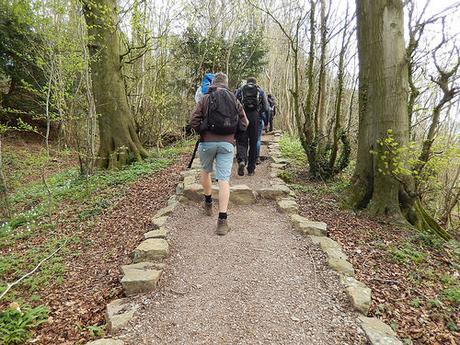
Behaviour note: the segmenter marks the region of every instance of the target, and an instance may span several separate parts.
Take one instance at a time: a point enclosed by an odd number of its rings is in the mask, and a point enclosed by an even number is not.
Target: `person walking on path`
[[[202,167],[201,178],[204,194],[204,206],[205,212],[208,216],[212,216],[212,186],[211,175],[214,163],[219,187],[219,213],[216,231],[217,235],[225,235],[230,230],[227,219],[227,214],[230,192],[229,182],[232,168],[234,152],[235,134],[246,130],[249,123],[242,105],[228,88],[228,77],[223,73],[217,73],[207,93],[197,104],[190,117],[190,123],[192,128],[200,133],[200,142],[198,150]]]
[[[268,100],[263,90],[258,86],[255,78],[252,77],[247,79],[247,83],[239,89],[237,90],[236,95],[239,101],[242,103],[248,119],[249,123],[247,131],[239,133],[237,136],[237,150],[238,172],[238,176],[244,176],[244,169],[247,163],[248,176],[254,175],[258,153],[259,127],[262,115],[268,111]]]
[[[268,119],[268,131],[266,132],[272,132],[273,130],[273,121],[274,117],[276,114],[276,103],[274,98],[272,94],[268,94],[267,97],[269,105],[269,109],[270,107],[268,114],[269,114]]]

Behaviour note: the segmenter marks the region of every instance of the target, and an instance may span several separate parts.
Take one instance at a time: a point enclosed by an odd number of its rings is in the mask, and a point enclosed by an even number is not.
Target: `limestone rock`
[[[311,221],[297,214],[292,214],[290,217],[295,229],[300,232],[307,235],[322,236],[326,236],[327,232],[327,227],[326,223],[322,222]]]
[[[107,338],[105,339],[101,339],[93,341],[86,343],[86,345],[124,345],[125,343],[121,340]]]
[[[327,260],[329,266],[337,272],[348,276],[354,276],[354,269],[352,265],[347,261],[343,259],[335,257],[329,256]]]
[[[172,205],[174,204],[170,205],[169,205],[163,208],[158,211],[157,212],[153,218],[158,218],[166,216],[169,216],[174,210],[176,205]]]
[[[134,262],[138,262],[154,260],[161,259],[165,257],[169,254],[169,246],[167,241],[163,239],[155,238],[150,238],[152,239],[147,239],[140,243],[138,247],[134,250],[133,254],[133,258]]]
[[[107,330],[110,332],[115,332],[122,328],[133,318],[134,314],[139,308],[138,304],[130,303],[129,299],[124,298],[122,299],[118,299],[113,301],[107,305],[106,313],[105,318],[106,316]]]
[[[279,171],[271,171],[270,174],[270,178],[277,178],[279,175]]]
[[[366,316],[370,308],[371,300],[371,289],[369,288],[363,283],[359,281],[352,277],[344,276],[342,275],[340,279],[342,284],[345,286],[347,294],[349,296],[353,306],[357,311]]]
[[[144,261],[146,262],[140,262],[127,265],[122,265],[121,267],[121,271],[124,275],[126,270],[163,270],[166,266],[166,264],[161,262],[150,262]]]
[[[257,192],[262,198],[273,200],[283,197],[289,194],[290,192],[290,188],[285,185],[280,185],[273,185],[272,187],[262,188],[258,189]]]
[[[183,182],[185,187],[191,185],[195,184],[196,182],[196,176],[187,175],[189,176],[185,176]]]
[[[280,164],[282,163],[273,163],[270,165],[272,169],[283,169],[287,166],[286,165],[285,163]]]
[[[291,198],[285,198],[278,200],[277,204],[280,211],[288,214],[297,213],[298,210],[298,206],[295,200]]]
[[[172,195],[168,200],[168,207],[172,207],[174,209],[179,204],[178,199],[176,195]]]
[[[328,237],[318,236],[309,236],[309,237],[315,245],[316,244],[320,245],[321,249],[325,252],[327,253],[331,253],[332,256],[335,256],[340,258],[347,259],[347,256],[343,252],[341,247],[339,243],[335,241]]]
[[[376,318],[371,318],[361,315],[358,318],[358,322],[365,333],[371,345],[404,345],[396,336],[392,328],[380,320]]]
[[[275,177],[277,178],[270,179],[269,183],[270,183],[271,186],[280,185],[286,185],[286,184],[281,178]]]
[[[152,223],[153,229],[159,229],[164,226],[168,218],[167,216],[162,216],[160,217],[156,217],[152,219]]]
[[[230,188],[230,202],[240,205],[247,205],[256,203],[256,198],[254,193],[251,188],[250,188],[246,185],[235,185]]]
[[[188,169],[183,171],[182,172],[181,170],[180,175],[185,178],[187,176],[193,176],[195,177],[197,173],[197,170],[195,169]]]
[[[177,184],[176,189],[176,195],[181,196],[183,195],[184,189],[184,184],[185,183],[181,182]]]
[[[163,239],[167,237],[168,231],[163,227],[160,228],[155,230],[153,230],[148,232],[144,234],[144,238],[146,239],[155,238],[163,238]]]
[[[148,292],[154,290],[157,286],[162,273],[162,269],[157,269],[157,267],[151,263],[147,262],[141,262],[136,264],[122,266],[121,268],[124,275],[121,281],[121,283],[125,292],[127,296],[135,295],[135,294]]]
[[[285,158],[272,156],[272,158],[271,156],[273,162],[277,164],[287,164],[288,162]]]

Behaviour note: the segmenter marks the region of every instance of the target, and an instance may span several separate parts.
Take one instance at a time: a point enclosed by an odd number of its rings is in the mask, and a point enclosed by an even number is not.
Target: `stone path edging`
[[[303,217],[298,214],[298,206],[292,191],[289,197],[277,198],[278,210],[289,215],[293,228],[309,238],[314,243],[320,246],[321,250],[326,254],[328,264],[332,269],[338,273],[340,281],[343,285],[353,307],[360,314],[356,320],[366,335],[371,345],[401,345],[403,344],[397,337],[394,331],[389,326],[379,319],[374,317],[367,317],[371,302],[371,289],[361,282],[354,278],[355,271],[351,263],[347,260],[347,256],[343,251],[341,245],[327,236],[327,225],[322,222],[317,222],[311,221]],[[288,162],[281,154],[279,142],[281,138],[281,132],[276,132],[273,142],[268,142],[271,162],[270,165],[270,175],[273,179],[270,183],[289,188],[283,180],[279,179],[279,173],[287,166]]]

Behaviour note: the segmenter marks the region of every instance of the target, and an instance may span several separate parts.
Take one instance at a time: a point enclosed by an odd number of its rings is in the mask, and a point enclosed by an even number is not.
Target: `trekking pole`
[[[196,151],[197,152],[200,141],[200,139],[198,139],[195,145],[193,153],[190,161],[187,168],[190,169],[192,165],[196,155]]]

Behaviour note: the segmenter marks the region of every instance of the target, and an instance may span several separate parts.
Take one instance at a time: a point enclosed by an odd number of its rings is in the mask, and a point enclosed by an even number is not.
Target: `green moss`
[[[393,247],[389,249],[389,253],[392,259],[400,263],[408,265],[411,264],[419,264],[426,260],[427,254],[419,251],[415,249],[415,247],[410,243],[406,242],[401,245],[397,247]]]

